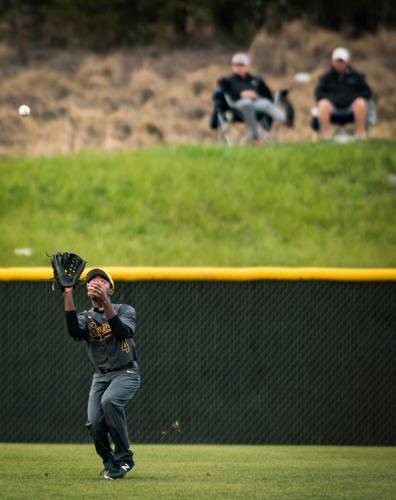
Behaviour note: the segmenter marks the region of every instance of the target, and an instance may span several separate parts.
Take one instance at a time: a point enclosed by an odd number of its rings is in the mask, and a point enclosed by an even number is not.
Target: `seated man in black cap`
[[[250,129],[252,142],[259,142],[259,135],[257,125],[257,112],[267,113],[274,120],[292,127],[292,118],[288,116],[282,108],[274,104],[272,93],[261,77],[250,75],[249,70],[250,60],[248,55],[243,53],[237,53],[232,58],[232,75],[218,80],[218,86],[222,88],[229,100],[228,104],[233,109],[240,111],[244,121]]]
[[[366,138],[366,125],[368,106],[368,100],[372,97],[372,92],[366,81],[365,76],[350,66],[351,54],[346,48],[340,47],[334,50],[332,54],[332,62],[330,70],[321,76],[318,84],[315,90],[315,97],[317,101],[318,110],[319,130],[322,138],[326,139],[331,137],[332,133],[331,126],[331,122],[332,114],[336,113],[340,114],[345,113],[352,114],[355,128],[355,136],[359,138]]]

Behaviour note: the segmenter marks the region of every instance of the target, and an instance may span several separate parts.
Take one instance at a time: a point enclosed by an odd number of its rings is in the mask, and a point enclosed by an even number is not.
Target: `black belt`
[[[117,371],[129,368],[133,368],[133,362],[129,362],[128,364],[120,367],[114,368],[102,368],[98,367],[98,368],[102,374],[107,374],[105,373]]]

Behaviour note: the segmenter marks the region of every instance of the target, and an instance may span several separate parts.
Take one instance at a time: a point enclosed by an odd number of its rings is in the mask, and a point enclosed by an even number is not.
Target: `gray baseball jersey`
[[[65,311],[67,329],[72,338],[76,340],[86,340],[88,355],[96,370],[115,370],[129,365],[138,371],[136,347],[133,337],[135,331],[136,317],[135,309],[131,306],[126,304],[111,304],[118,315],[108,320],[102,311],[96,308],[81,312],[77,314],[75,311]]]

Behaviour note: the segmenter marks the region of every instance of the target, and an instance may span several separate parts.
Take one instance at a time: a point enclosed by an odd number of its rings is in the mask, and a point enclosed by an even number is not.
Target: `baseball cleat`
[[[104,478],[110,480],[122,479],[129,471],[133,469],[135,465],[132,459],[129,461],[121,461],[118,465],[118,467],[112,467],[106,470],[104,474]]]

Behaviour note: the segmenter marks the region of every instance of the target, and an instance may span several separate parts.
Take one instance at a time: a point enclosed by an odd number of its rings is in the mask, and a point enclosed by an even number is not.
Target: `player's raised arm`
[[[67,311],[75,311],[75,306],[73,298],[73,288],[71,287],[69,288],[65,288],[63,293],[64,297],[64,310]]]
[[[85,335],[85,330],[81,328],[79,323],[78,318],[75,307],[73,297],[73,287],[65,288],[64,289],[63,293],[64,297],[64,303],[65,317],[66,327],[69,335],[75,339],[82,339]]]

